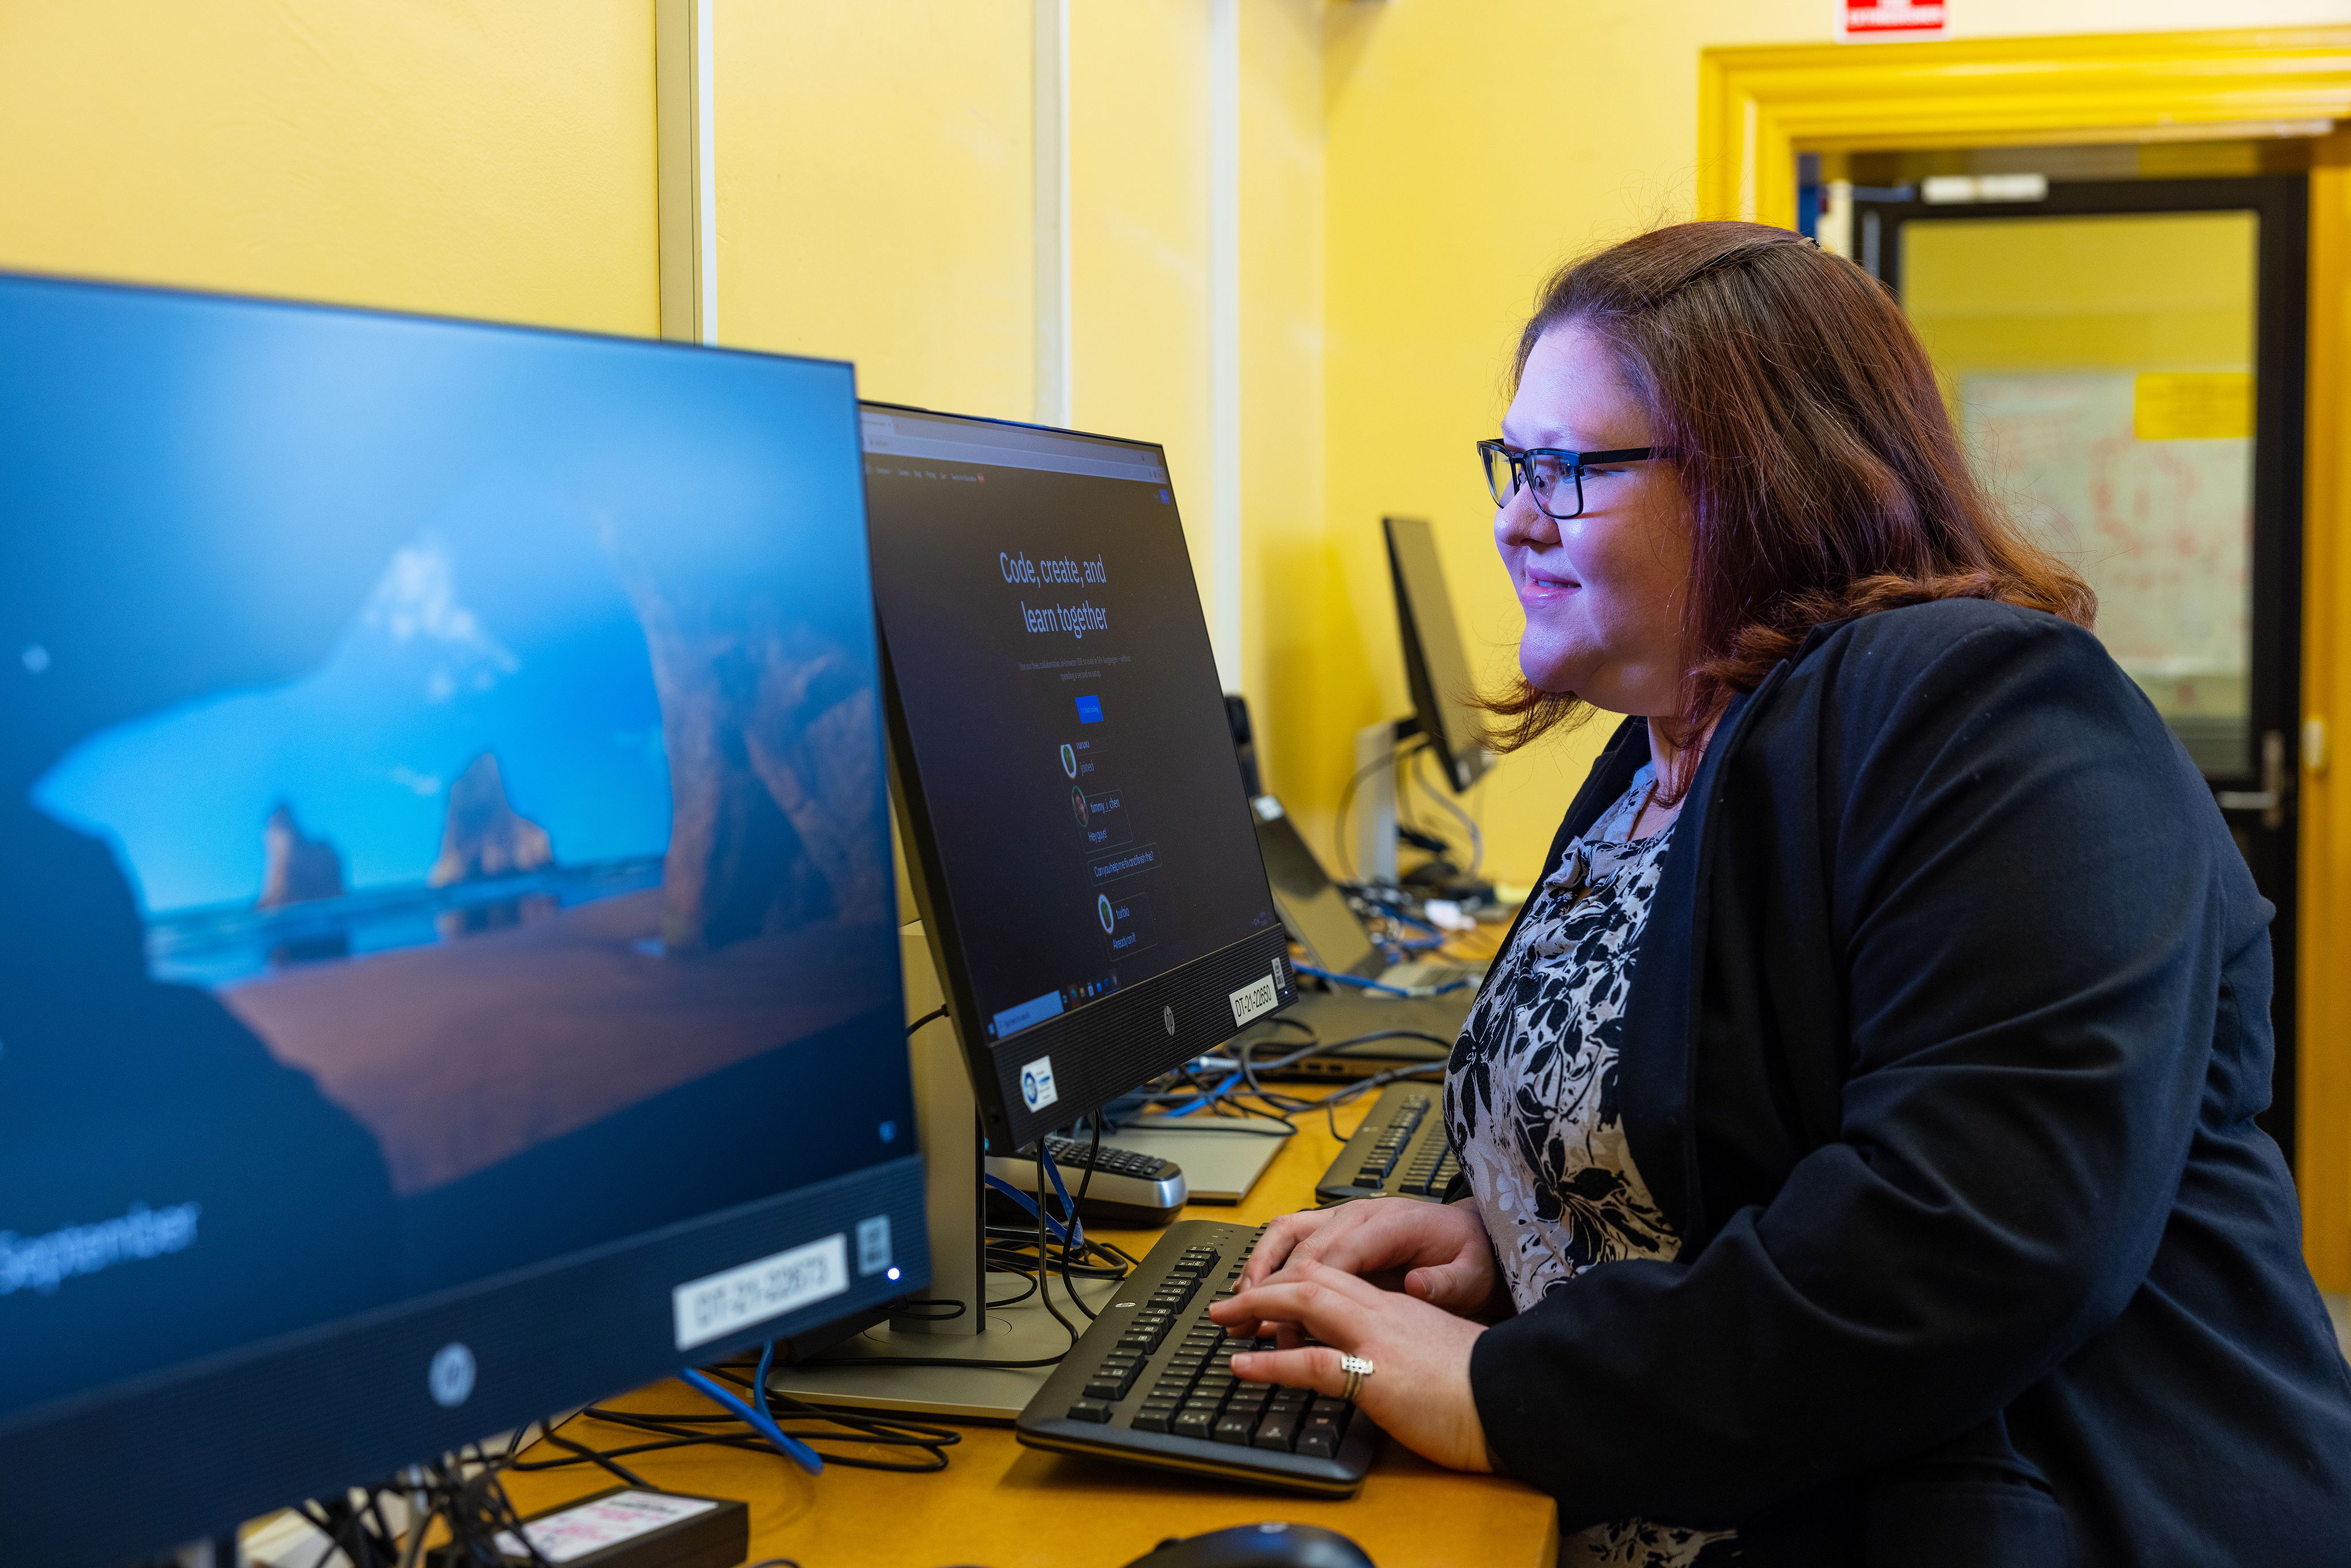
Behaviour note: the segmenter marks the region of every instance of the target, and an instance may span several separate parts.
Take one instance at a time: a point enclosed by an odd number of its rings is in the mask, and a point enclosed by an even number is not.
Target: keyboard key
[[[1169,1428],[1173,1435],[1211,1441],[1217,1417],[1214,1410],[1187,1406],[1177,1412]]]
[[[1269,1409],[1258,1425],[1253,1442],[1254,1448],[1286,1452],[1290,1450],[1296,1439],[1300,1417],[1298,1413],[1278,1409]]]
[[[1123,1378],[1098,1375],[1084,1386],[1084,1396],[1087,1400],[1096,1400],[1114,1403],[1123,1397],[1127,1390],[1127,1381]]]
[[[1250,1447],[1253,1442],[1257,1419],[1253,1413],[1229,1411],[1218,1417],[1213,1429],[1212,1437],[1217,1442]]]
[[[1331,1417],[1343,1431],[1353,1409],[1353,1406],[1345,1400],[1329,1396],[1317,1396],[1310,1406],[1310,1415]]]
[[[1330,1417],[1310,1414],[1299,1429],[1294,1451],[1301,1456],[1326,1458],[1334,1458],[1343,1436],[1342,1428]]]
[[[1146,1404],[1136,1414],[1133,1422],[1134,1429],[1159,1433],[1167,1433],[1176,1407],[1170,1405]]]
[[[1113,1412],[1112,1405],[1093,1398],[1080,1398],[1070,1406],[1067,1414],[1070,1419],[1096,1423],[1107,1423],[1111,1418]]]

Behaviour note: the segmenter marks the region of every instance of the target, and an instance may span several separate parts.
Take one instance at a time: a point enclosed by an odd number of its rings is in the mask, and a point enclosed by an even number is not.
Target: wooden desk
[[[752,1562],[780,1555],[809,1568],[937,1568],[958,1563],[997,1568],[1121,1568],[1166,1537],[1274,1518],[1321,1524],[1353,1537],[1382,1568],[1437,1564],[1552,1568],[1557,1551],[1555,1508],[1549,1498],[1512,1480],[1443,1471],[1389,1439],[1360,1495],[1345,1502],[1324,1501],[1019,1448],[1007,1428],[967,1427],[944,1473],[895,1476],[834,1466],[814,1479],[780,1458],[717,1448],[643,1456],[627,1462],[648,1480],[677,1490],[742,1499],[751,1506]],[[1188,1208],[1184,1217],[1257,1223],[1311,1204],[1313,1184],[1338,1150],[1320,1114],[1299,1117],[1300,1127],[1241,1207]],[[508,1476],[507,1491],[526,1513],[612,1485],[604,1471],[587,1468]],[[681,1385],[668,1380],[609,1402],[616,1409],[709,1413],[710,1403]],[[563,1427],[566,1436],[601,1448],[620,1446],[633,1436],[624,1429],[580,1418]],[[1139,1255],[1157,1233],[1104,1231],[1104,1236]],[[1341,1133],[1350,1133],[1364,1109],[1358,1103],[1337,1113]],[[543,1445],[528,1457],[550,1457]]]

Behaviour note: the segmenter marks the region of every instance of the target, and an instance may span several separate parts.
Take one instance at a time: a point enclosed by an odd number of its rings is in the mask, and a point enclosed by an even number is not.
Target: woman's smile
[[[1521,556],[1514,570],[1518,596],[1522,605],[1531,610],[1550,605],[1582,586],[1564,565],[1545,565]]]

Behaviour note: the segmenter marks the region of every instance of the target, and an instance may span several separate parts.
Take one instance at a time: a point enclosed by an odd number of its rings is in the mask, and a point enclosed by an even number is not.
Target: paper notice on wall
[[[2098,595],[2097,632],[2123,668],[2144,681],[2243,674],[2250,666],[2252,444],[2249,423],[2231,423],[2233,396],[2250,407],[2250,377],[2236,392],[2204,385],[2157,393],[2156,419],[2148,420],[2147,376],[2126,372],[1967,375],[1959,390],[1964,431],[1994,503],[2083,574]],[[2215,376],[2171,376],[2172,382],[2229,382]]]

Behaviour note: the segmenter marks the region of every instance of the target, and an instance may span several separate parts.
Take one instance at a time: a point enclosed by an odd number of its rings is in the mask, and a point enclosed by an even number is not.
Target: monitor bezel
[[[1277,917],[1268,928],[1002,1039],[990,1040],[980,1028],[976,989],[959,936],[956,912],[934,891],[951,885],[925,803],[926,789],[895,676],[885,619],[877,598],[875,617],[881,645],[891,790],[904,843],[908,881],[971,1079],[986,1136],[993,1149],[1018,1149],[1231,1039],[1242,1026],[1235,1021],[1235,995],[1270,977],[1276,989],[1276,1007],[1248,1019],[1251,1023],[1290,1006],[1300,997],[1286,928]],[[861,409],[1106,442],[1165,454],[1157,444],[1075,430],[867,400]],[[1033,1109],[1022,1100],[1023,1069],[1041,1058],[1050,1061],[1056,1098]],[[1238,768],[1231,771],[1234,809],[1254,819]],[[1266,907],[1278,910],[1268,879]]]
[[[0,1469],[10,1477],[0,1556],[62,1564],[121,1563],[226,1533],[249,1518],[392,1475],[399,1469],[770,1340],[799,1336],[873,1311],[931,1282],[922,1154],[915,1148],[734,1207],[67,1394],[0,1415]],[[836,1234],[850,1237],[852,1280],[848,1291],[681,1350],[675,1349],[672,1292],[677,1286]],[[145,296],[582,341],[640,351],[789,361],[848,371],[852,419],[855,366],[844,360],[674,342],[630,335],[10,268],[0,278],[71,291]],[[434,1359],[453,1343],[467,1346],[476,1369],[470,1393],[454,1406],[435,1399],[429,1378]],[[887,1214],[896,1276],[855,1273],[855,1222]],[[767,1135],[773,1113],[747,1105],[745,1136]],[[287,1268],[303,1268],[298,1237],[287,1238]],[[597,1346],[594,1375],[579,1371],[585,1345]],[[895,1023],[875,1026],[876,1043],[895,1044]]]

